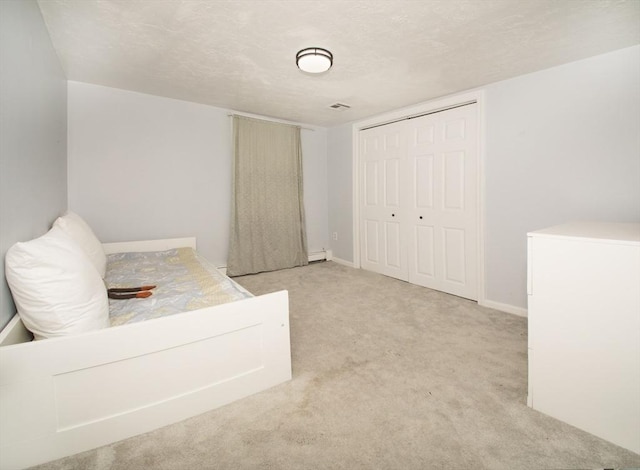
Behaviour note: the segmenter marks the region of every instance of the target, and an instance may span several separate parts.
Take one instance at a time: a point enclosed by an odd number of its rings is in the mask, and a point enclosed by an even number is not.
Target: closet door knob
[[[395,215],[396,214],[392,213],[392,217],[395,217]]]
[[[419,219],[422,220],[423,218],[423,216],[419,216]]]

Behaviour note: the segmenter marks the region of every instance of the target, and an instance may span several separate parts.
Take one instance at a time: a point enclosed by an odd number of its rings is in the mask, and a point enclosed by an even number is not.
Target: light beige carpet
[[[582,469],[640,467],[640,456],[527,408],[527,319],[479,307],[476,303],[367,272],[325,262],[305,267],[236,278],[253,293],[261,294],[282,289],[289,289],[293,370],[292,381],[198,417],[105,447],[37,467],[41,469],[514,469]]]

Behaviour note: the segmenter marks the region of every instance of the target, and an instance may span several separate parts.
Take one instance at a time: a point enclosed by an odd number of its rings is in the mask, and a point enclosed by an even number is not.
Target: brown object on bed
[[[108,292],[119,293],[128,293],[133,292],[148,291],[153,289],[157,286],[153,285],[149,285],[147,286],[136,287],[116,288],[110,288],[109,287]]]
[[[108,297],[111,299],[117,299],[115,300],[138,298],[146,298],[152,295],[152,292],[148,291],[141,291],[143,292],[131,293],[118,293],[108,292]]]
[[[142,298],[146,298],[152,295],[152,292],[149,291],[157,286],[154,285],[149,285],[145,286],[136,287],[116,288],[111,288],[107,289],[109,299],[123,299]]]

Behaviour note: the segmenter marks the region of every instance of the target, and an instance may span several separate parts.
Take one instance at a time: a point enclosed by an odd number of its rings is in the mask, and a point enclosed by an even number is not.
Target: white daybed
[[[0,334],[0,469],[23,468],[95,448],[167,425],[216,408],[291,379],[288,297],[287,290],[157,319],[97,330],[72,336],[34,341],[17,314]],[[195,238],[104,244],[105,253],[157,251],[186,246],[196,248]]]

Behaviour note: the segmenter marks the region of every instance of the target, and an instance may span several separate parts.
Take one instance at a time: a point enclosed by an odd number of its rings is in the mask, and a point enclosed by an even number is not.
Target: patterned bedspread
[[[107,272],[104,280],[108,288],[133,287],[148,285],[156,285],[151,296],[145,299],[109,299],[111,326],[142,321],[251,297],[252,296],[229,278],[220,273],[213,265],[191,248],[179,248],[160,252],[138,253],[120,253],[108,255]]]

